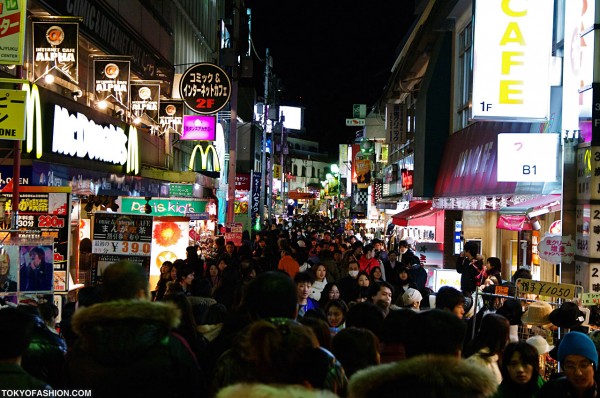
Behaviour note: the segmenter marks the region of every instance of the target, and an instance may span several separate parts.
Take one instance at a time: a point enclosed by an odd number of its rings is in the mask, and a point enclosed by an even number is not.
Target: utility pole
[[[267,172],[266,163],[267,137],[268,105],[269,84],[271,71],[270,69],[272,61],[269,54],[269,50],[267,47],[266,52],[265,79],[264,84],[264,96],[263,119],[262,147],[261,162],[261,179],[260,212],[260,221],[264,220],[265,216],[264,207],[265,207],[266,191],[266,170]]]

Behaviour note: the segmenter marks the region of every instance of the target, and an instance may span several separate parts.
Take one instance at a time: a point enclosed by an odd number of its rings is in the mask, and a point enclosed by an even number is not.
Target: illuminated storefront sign
[[[149,204],[152,210],[150,214],[153,216],[184,216],[195,213],[202,213],[206,211],[208,201],[195,199],[150,199]],[[146,200],[141,197],[120,197],[121,205],[121,210],[123,213],[134,214],[145,214],[145,210]]]
[[[127,133],[120,127],[110,124],[99,124],[78,112],[72,114],[65,108],[54,104],[52,127],[52,152],[80,158],[87,158],[102,162],[122,165],[126,165],[126,173],[139,174],[139,155],[137,133],[137,129],[130,125]],[[23,87],[27,92],[27,120],[25,150],[27,154],[35,151],[35,159],[41,159],[43,154],[43,122],[39,89],[36,85]]]
[[[521,0],[486,0],[476,2],[475,21],[473,87],[473,118],[481,120],[546,120],[548,116],[550,93],[549,83],[553,16],[553,1],[548,0],[525,1]]]
[[[196,153],[200,151],[201,159],[201,170],[208,170],[218,172],[221,170],[220,164],[217,152],[215,148],[212,144],[210,144],[204,148],[200,145],[196,145],[193,151],[190,159],[189,168],[190,170],[194,170],[194,165]],[[209,152],[212,152],[212,158],[211,156],[212,164],[212,168],[208,167],[208,162]]]
[[[216,118],[213,116],[187,115],[183,115],[183,133],[180,140],[183,140],[214,141],[216,136]]]
[[[536,182],[549,182],[556,181],[558,176],[557,160],[559,145],[559,138],[558,134],[503,133],[498,135],[498,153],[497,176],[497,181]]]

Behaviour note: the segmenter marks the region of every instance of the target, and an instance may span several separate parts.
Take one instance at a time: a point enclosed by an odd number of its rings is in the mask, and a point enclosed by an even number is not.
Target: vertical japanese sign
[[[67,20],[73,20],[73,18],[63,17],[58,20],[54,19],[47,21],[42,20],[33,22],[33,52],[35,61],[34,64],[34,81],[47,74],[55,75],[61,75],[73,83],[78,85],[78,40],[79,28],[78,17],[75,21],[67,22]]]
[[[112,263],[124,260],[136,263],[143,267],[149,277],[150,271],[150,265],[152,234],[152,216],[97,212],[93,215],[92,224],[92,285],[101,282],[103,271]]]
[[[252,226],[256,225],[258,219],[260,220],[261,211],[260,207],[261,185],[261,173],[253,171],[251,175],[251,195],[250,199],[251,203],[250,208]]]
[[[27,4],[26,0],[0,0],[0,64],[8,64],[23,65],[25,25],[26,18]]]
[[[18,238],[25,241],[44,241],[53,240],[54,246],[50,256],[53,260],[55,273],[55,277],[62,275],[66,276],[69,266],[69,243],[70,213],[70,187],[20,187],[18,213],[16,224],[18,231]],[[9,199],[6,205],[7,212],[12,210],[12,193],[3,193]]]
[[[129,109],[130,75],[130,61],[127,61],[114,58],[93,58],[93,75],[94,79],[93,84],[95,96],[99,100],[107,100],[114,101],[124,108]]]
[[[154,123],[158,123],[160,90],[160,86],[158,81],[137,81],[130,83],[131,97],[131,111],[135,117],[141,117],[145,115]]]

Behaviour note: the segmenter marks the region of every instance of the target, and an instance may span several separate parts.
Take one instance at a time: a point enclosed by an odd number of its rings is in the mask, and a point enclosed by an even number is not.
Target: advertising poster
[[[151,286],[154,287],[160,275],[160,268],[164,261],[169,261],[173,262],[177,259],[186,259],[186,249],[189,244],[190,223],[189,218],[183,217],[156,217],[153,222],[152,231],[151,265],[150,270]]]
[[[112,263],[124,260],[132,261],[142,265],[149,277],[152,234],[152,216],[97,212],[93,214],[92,223],[92,285],[101,282],[103,270]]]
[[[93,60],[94,78],[93,85],[96,98],[100,101],[105,100],[118,103],[123,108],[129,109],[130,75],[130,61],[121,60],[112,58],[108,59],[100,59],[96,58]]]
[[[11,246],[5,245],[0,250],[0,297],[9,294],[16,294],[18,287],[19,261],[19,246]]]
[[[32,246],[19,246],[19,262],[20,266],[19,275],[19,288],[20,292],[52,292],[54,285],[54,269],[53,260],[54,258],[52,245],[34,245]]]
[[[32,23],[33,27],[33,50],[35,62],[34,65],[34,81],[47,74],[58,76],[78,85],[78,35],[79,23],[76,21],[66,21],[73,18],[62,18],[58,20],[46,21],[35,21]]]
[[[69,239],[70,217],[70,187],[44,187],[32,186],[30,187],[20,187],[19,200],[19,213],[17,219],[18,238],[25,241],[36,242],[54,242],[52,262],[55,270],[68,272],[69,263]],[[8,192],[2,194],[9,199],[6,205],[7,212],[12,210],[12,193]]]
[[[225,229],[224,238],[226,243],[232,241],[234,245],[238,247],[242,245],[242,241],[243,223],[228,223],[225,225]]]
[[[26,0],[0,0],[0,18],[3,27],[0,31],[0,64],[23,65],[24,43],[25,39],[27,4]]]
[[[144,115],[148,117],[153,124],[158,122],[159,109],[160,87],[159,82],[141,81],[137,81],[135,82],[131,82],[130,86],[131,94],[131,111],[135,117],[141,117]]]

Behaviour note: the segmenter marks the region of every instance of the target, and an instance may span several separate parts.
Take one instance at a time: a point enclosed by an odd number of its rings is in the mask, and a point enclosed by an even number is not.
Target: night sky
[[[337,153],[337,144],[353,142],[357,127],[345,127],[345,118],[352,118],[352,104],[366,103],[368,111],[380,97],[387,82],[401,42],[413,21],[413,0],[372,0],[368,1],[310,0],[306,1],[286,0],[246,0],[245,5],[252,10],[252,34],[254,45],[259,57],[264,60],[267,47],[273,60],[273,73],[282,81],[284,88],[281,104],[306,107],[305,120],[307,137],[321,142],[321,147],[333,154]],[[265,64],[259,61],[254,63],[254,72],[259,83],[258,95],[262,96]]]

